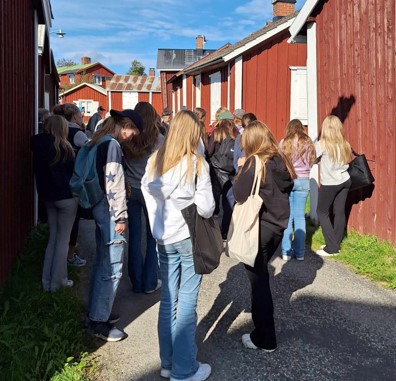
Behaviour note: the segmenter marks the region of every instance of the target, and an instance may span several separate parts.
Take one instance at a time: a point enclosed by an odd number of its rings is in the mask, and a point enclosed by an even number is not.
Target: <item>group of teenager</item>
[[[195,202],[199,214],[205,218],[222,213],[221,230],[226,240],[234,203],[244,203],[251,193],[255,174],[255,155],[262,163],[262,177],[259,194],[264,203],[260,211],[260,243],[254,266],[244,265],[251,285],[251,307],[254,329],[241,337],[244,347],[272,352],[277,346],[268,263],[280,245],[283,259],[288,261],[294,256],[301,261],[305,254],[305,204],[309,190],[309,172],[316,158],[320,158],[321,185],[319,189],[318,215],[327,245],[318,251],[318,255],[337,255],[345,228],[345,202],[350,182],[347,170],[352,150],[344,136],[342,122],[335,116],[329,116],[323,121],[320,138],[315,146],[299,120],[293,120],[287,125],[285,137],[279,144],[268,126],[240,108],[233,113],[221,107],[216,114],[216,120],[209,132],[205,127],[206,112],[201,108],[178,111],[166,126],[149,102],[139,102],[134,110],[110,111],[110,115],[91,139],[85,138],[67,122],[65,110],[74,109],[73,120],[81,120],[81,113],[77,106],[70,104],[56,106],[52,115],[45,120],[42,132],[32,138],[37,189],[48,211],[49,239],[45,254],[42,278],[43,289],[51,292],[74,285],[67,275],[67,256],[71,231],[76,217],[78,200],[73,197],[69,185],[79,144],[97,145],[96,167],[104,197],[92,210],[96,228],[96,252],[92,271],[88,311],[89,332],[105,341],[120,341],[128,336],[114,325],[121,317],[111,312],[122,272],[124,248],[128,244],[128,272],[134,293],[151,293],[161,288],[158,328],[161,366],[160,375],[171,380],[204,381],[211,375],[211,366],[198,362],[196,339],[197,315],[196,311],[202,275],[195,273],[190,233],[180,211]],[[146,221],[145,241],[146,251],[142,252],[142,215]],[[335,221],[330,220],[330,209]],[[173,113],[167,109],[167,117]],[[159,262],[160,278],[157,271]]]

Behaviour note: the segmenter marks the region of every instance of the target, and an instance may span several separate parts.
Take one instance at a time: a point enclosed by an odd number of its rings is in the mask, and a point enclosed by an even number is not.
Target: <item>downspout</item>
[[[38,134],[38,107],[39,101],[38,103],[39,93],[39,85],[38,62],[38,22],[37,9],[34,12],[34,81],[35,85],[34,108],[34,134]],[[37,225],[38,221],[38,196],[36,184],[35,179],[34,182],[34,225]]]
[[[308,134],[314,142],[317,140],[318,134],[318,102],[317,67],[317,52],[316,29],[316,23],[312,22],[307,25],[307,86],[308,108]],[[310,219],[317,223],[318,219],[316,211],[318,199],[319,168],[316,163],[311,169],[310,178]]]

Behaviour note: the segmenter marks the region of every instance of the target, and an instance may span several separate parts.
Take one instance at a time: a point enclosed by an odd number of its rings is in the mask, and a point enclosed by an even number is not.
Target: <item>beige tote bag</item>
[[[254,266],[255,260],[258,252],[259,244],[259,214],[263,201],[259,194],[262,175],[262,163],[255,154],[255,175],[252,188],[250,195],[244,203],[237,203],[234,208],[227,239],[226,253],[232,258],[234,258],[252,267]]]

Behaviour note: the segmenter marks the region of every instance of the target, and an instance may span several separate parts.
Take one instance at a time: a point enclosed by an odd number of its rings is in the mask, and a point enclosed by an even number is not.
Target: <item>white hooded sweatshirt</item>
[[[185,156],[184,159],[176,166],[168,171],[160,177],[149,179],[148,169],[150,165],[151,157],[146,165],[146,171],[142,179],[142,192],[146,203],[152,234],[159,244],[165,245],[179,242],[190,237],[189,230],[180,211],[193,203],[197,205],[197,213],[206,219],[212,216],[215,206],[209,172],[209,167],[207,163],[203,166],[195,188],[194,178],[188,183],[186,179],[187,167],[187,160]],[[196,160],[194,157],[194,173],[196,173]]]

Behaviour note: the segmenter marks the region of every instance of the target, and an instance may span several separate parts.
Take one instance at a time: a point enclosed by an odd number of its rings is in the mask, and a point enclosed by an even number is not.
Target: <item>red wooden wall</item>
[[[376,179],[374,192],[371,197],[353,206],[349,226],[362,233],[371,233],[396,244],[396,136],[395,132],[396,120],[395,97],[396,93],[395,56],[395,0],[363,0],[357,1],[331,0],[323,3],[323,9],[319,8],[319,13],[316,18],[317,26],[319,117],[319,124],[328,113],[334,112],[343,119],[348,140],[356,151],[365,153]]]
[[[242,108],[247,112],[253,112],[259,120],[264,121],[279,140],[284,137],[286,126],[290,119],[290,95],[291,77],[290,66],[306,66],[306,45],[300,44],[287,44],[288,31],[279,34],[273,39],[262,44],[257,48],[243,55]]]
[[[0,100],[0,208],[1,212],[0,235],[0,288],[21,250],[24,241],[33,226],[33,180],[32,163],[30,151],[30,138],[34,132],[35,86],[34,69],[35,65],[34,54],[37,48],[34,43],[34,9],[31,1],[21,0],[1,0],[0,5]]]
[[[117,92],[113,91],[112,93],[111,91],[111,108],[114,109],[118,110],[122,110],[122,92]],[[162,94],[160,93],[152,93],[152,98],[151,103],[159,115],[161,115],[162,111]],[[145,92],[140,92],[139,95],[138,100],[141,101],[149,102],[150,97],[149,93]],[[110,108],[107,102],[108,108]]]

